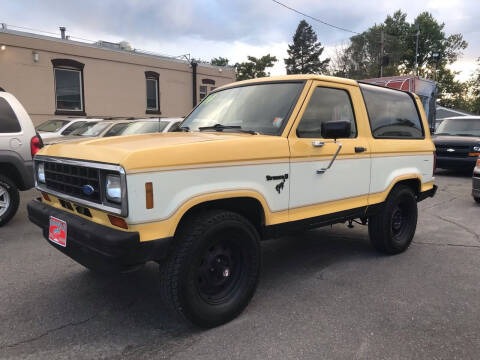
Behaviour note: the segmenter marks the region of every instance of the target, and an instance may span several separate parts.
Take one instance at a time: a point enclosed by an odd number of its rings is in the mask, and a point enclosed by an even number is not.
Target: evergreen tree
[[[228,66],[229,62],[229,60],[228,58],[218,57],[219,58],[215,58],[211,59],[210,63],[213,65],[218,66]]]
[[[287,74],[322,74],[327,73],[327,69],[330,59],[320,60],[320,57],[324,49],[319,41],[317,41],[317,35],[309,24],[303,19],[299,24],[293,39],[293,44],[288,45],[289,49],[287,50],[289,57],[284,60],[286,66]]]

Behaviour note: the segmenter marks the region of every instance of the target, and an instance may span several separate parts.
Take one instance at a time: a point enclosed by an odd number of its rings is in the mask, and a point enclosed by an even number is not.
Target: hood
[[[102,138],[94,138],[86,140],[69,141],[48,146],[41,150],[37,155],[51,156],[110,163],[122,165],[126,171],[140,171],[158,168],[197,165],[243,161],[255,161],[269,159],[288,158],[289,152],[287,139],[278,136],[255,135],[238,133],[184,132],[173,132]]]
[[[476,145],[480,144],[480,137],[472,136],[455,136],[441,135],[437,135],[432,137],[432,139],[436,146],[437,145]]]

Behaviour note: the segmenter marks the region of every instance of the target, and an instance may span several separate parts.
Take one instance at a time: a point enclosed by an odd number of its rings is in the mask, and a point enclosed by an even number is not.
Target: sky
[[[59,34],[58,26],[67,27],[67,35],[90,40],[127,41],[135,48],[176,56],[186,54],[204,60],[220,56],[228,58],[231,63],[246,61],[247,55],[262,56],[268,53],[276,56],[279,60],[271,71],[272,75],[286,74],[283,59],[287,57],[286,51],[298,24],[305,17],[283,7],[270,0],[85,0],[79,1],[59,0],[0,0],[0,22]],[[462,57],[452,68],[461,72],[457,79],[467,80],[477,67],[476,60],[480,55],[480,0],[424,0],[420,1],[402,0],[395,1],[383,0],[280,0],[284,4],[329,23],[360,33],[376,23],[382,22],[388,14],[400,9],[408,14],[407,20],[412,21],[420,12],[429,11],[439,22],[445,22],[445,34],[461,33],[469,44]],[[333,55],[336,47],[346,44],[352,33],[335,29],[306,18],[317,34],[319,40],[325,47],[325,57]]]

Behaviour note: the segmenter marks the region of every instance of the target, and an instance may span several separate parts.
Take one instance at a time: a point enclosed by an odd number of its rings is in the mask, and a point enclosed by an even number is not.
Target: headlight
[[[45,164],[43,163],[39,163],[37,169],[37,178],[38,182],[45,183]]]
[[[120,178],[118,175],[107,175],[106,178],[106,198],[110,201],[117,203],[121,203],[122,198],[121,197],[122,192]]]
[[[473,147],[473,151],[478,152],[480,152],[480,145],[475,146]]]

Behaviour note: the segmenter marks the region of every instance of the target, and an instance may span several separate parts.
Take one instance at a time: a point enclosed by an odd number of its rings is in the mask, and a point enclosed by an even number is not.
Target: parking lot
[[[420,203],[419,222],[413,245],[406,253],[392,257],[377,255],[369,245],[366,227],[358,225],[353,229],[338,225],[265,242],[263,246],[264,264],[259,288],[250,305],[242,315],[231,323],[212,330],[202,331],[180,323],[164,311],[159,300],[158,267],[153,263],[136,272],[117,276],[102,276],[94,274],[58,252],[41,237],[40,230],[27,220],[25,207],[28,200],[36,196],[34,190],[22,194],[21,209],[12,222],[0,230],[0,358],[11,359],[173,358],[178,359],[278,359],[282,358],[397,359],[477,359],[480,352],[480,208],[471,197],[471,180],[470,176],[441,171],[437,175],[438,192],[436,197]]]

